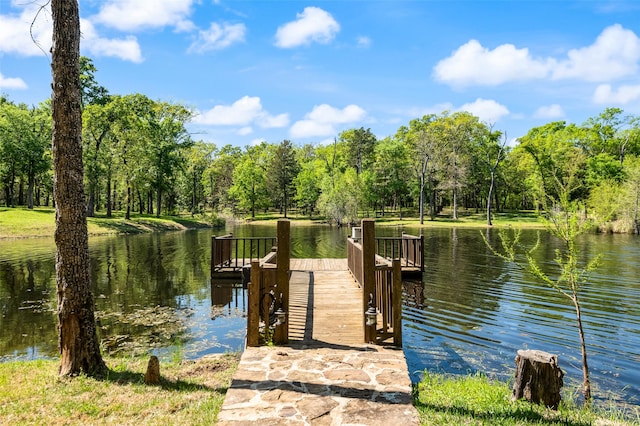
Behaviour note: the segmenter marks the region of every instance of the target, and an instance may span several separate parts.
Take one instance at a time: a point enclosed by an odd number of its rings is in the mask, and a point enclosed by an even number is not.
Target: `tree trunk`
[[[454,186],[452,193],[453,203],[453,208],[452,219],[454,220],[458,220],[458,201],[457,197],[458,195],[456,187]]]
[[[129,182],[127,182],[127,186],[126,207],[125,219],[130,221],[131,209],[131,197],[132,197],[131,193],[132,191],[131,186]]]
[[[86,208],[88,217],[94,217],[95,215],[95,198],[96,188],[91,183],[89,186],[89,193],[87,199],[87,204]]]
[[[158,217],[159,218],[161,214],[161,208],[162,192],[160,187],[159,187],[156,194],[156,217]]]
[[[574,293],[573,298],[573,302],[575,307],[581,346],[582,363],[583,377],[583,394],[586,402],[588,405],[591,401],[591,389],[590,382],[589,369],[587,360],[587,356],[586,345],[583,328],[581,316],[581,308],[579,302],[578,297],[576,293]]]
[[[111,182],[111,173],[109,172],[107,177],[106,190],[106,197],[107,195],[106,204],[106,215],[108,218],[112,217],[112,203]]]
[[[492,199],[495,181],[495,174],[493,170],[491,172],[491,178],[488,196],[487,199],[487,207],[486,211],[487,215],[487,224],[488,226],[492,226],[492,219],[491,215]]]
[[[61,353],[61,363],[59,371],[60,376],[76,375],[82,372],[92,375],[101,374],[106,368],[100,353],[94,314],[94,305],[89,272],[90,265],[87,228],[83,189],[83,172],[81,135],[82,129],[79,70],[79,52],[80,30],[78,5],[76,0],[51,0],[53,24],[52,70],[53,82],[52,105],[53,128],[52,147],[54,170],[54,199],[56,206],[56,226],[54,234],[56,245],[56,280],[57,284],[59,348]]]
[[[516,364],[516,371],[512,394],[512,401],[523,398],[530,402],[541,403],[550,408],[557,409],[561,399],[560,390],[563,385],[563,372],[558,366],[558,360],[557,355],[553,355],[539,350],[518,350],[515,360]]]
[[[28,179],[27,200],[27,205],[28,209],[33,209],[34,205],[34,198],[35,180],[35,176],[31,173],[29,173]]]

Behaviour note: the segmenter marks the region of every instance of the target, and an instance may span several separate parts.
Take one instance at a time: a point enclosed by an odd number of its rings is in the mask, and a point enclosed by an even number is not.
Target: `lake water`
[[[571,301],[534,280],[522,270],[497,258],[487,250],[478,229],[425,229],[426,270],[422,282],[405,282],[403,325],[405,352],[414,381],[424,369],[453,373],[483,372],[507,380],[513,373],[517,349],[539,349],[558,354],[561,368],[566,371],[565,387],[578,387],[581,381],[580,345]],[[209,282],[211,230],[91,238],[90,245],[94,291],[99,328],[105,353],[153,353],[162,357],[194,358],[211,353],[240,350],[243,346],[246,321],[246,295],[241,286]],[[635,405],[640,404],[640,238],[621,235],[587,235],[580,242],[586,257],[602,253],[602,264],[582,292],[583,315],[594,394],[600,399],[612,399]],[[52,239],[0,240],[0,360],[57,357],[54,245]],[[292,257],[346,257],[346,237],[350,230],[316,226],[292,226]],[[542,232],[542,245],[535,256],[553,274],[556,241]],[[275,225],[228,227],[237,236],[275,236]],[[418,229],[378,226],[377,235],[419,234]],[[523,231],[523,241],[530,245],[536,240],[536,231]],[[497,241],[497,231],[488,233],[489,241]]]

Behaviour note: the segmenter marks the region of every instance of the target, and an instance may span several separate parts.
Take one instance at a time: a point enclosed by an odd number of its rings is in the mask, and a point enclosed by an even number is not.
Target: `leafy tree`
[[[141,94],[122,96],[113,96],[111,103],[116,118],[113,123],[112,131],[114,146],[114,161],[117,166],[118,178],[123,183],[125,203],[125,219],[130,219],[133,201],[134,187],[145,188],[150,188],[150,181],[151,177],[144,161],[146,153],[145,148],[148,134],[145,130],[145,122],[153,107],[153,101]]]
[[[226,145],[215,153],[212,161],[204,172],[203,177],[203,184],[205,188],[205,194],[209,200],[209,204],[212,209],[220,209],[231,206],[229,191],[233,184],[233,173],[242,156],[241,148]]]
[[[442,180],[440,186],[444,189],[452,190],[452,219],[458,220],[458,200],[460,192],[464,187],[469,176],[470,155],[472,143],[474,145],[476,139],[481,137],[485,127],[479,122],[478,118],[467,112],[458,112],[451,114],[446,112],[438,119],[438,125],[441,126],[440,134],[447,148],[444,157],[444,164]]]
[[[259,145],[246,148],[246,151],[234,170],[233,175],[233,184],[229,190],[229,194],[237,201],[238,205],[241,209],[248,209],[251,213],[251,217],[255,219],[255,214],[257,209],[268,206],[268,194],[266,185],[265,170],[265,152],[267,148],[266,142]]]
[[[624,170],[627,177],[623,185],[622,205],[626,217],[631,221],[633,233],[636,235],[640,235],[640,157],[634,156],[627,156],[624,165]]]
[[[295,188],[294,181],[299,171],[300,166],[297,161],[294,148],[289,140],[285,140],[277,145],[273,151],[269,161],[268,169],[269,171],[266,176],[266,184],[269,189],[270,193],[274,195],[275,203],[280,206],[280,209],[286,219],[290,201],[295,197]]]
[[[81,96],[82,107],[84,108],[89,105],[105,105],[109,100],[109,94],[106,88],[98,84],[95,78],[95,74],[97,71],[92,59],[82,55],[79,60],[80,74]]]
[[[300,171],[294,180],[294,184],[296,189],[295,201],[297,202],[298,206],[308,213],[309,217],[311,218],[316,207],[320,194],[320,188],[319,183],[322,180],[320,171],[321,169],[318,164],[319,161],[312,159],[313,160],[302,163]]]
[[[191,192],[190,209],[192,216],[197,212],[199,203],[204,197],[204,189],[203,184],[205,181],[203,178],[204,174],[212,160],[212,155],[216,148],[215,145],[200,141],[196,143],[188,149],[185,158],[187,164],[186,171],[189,189],[188,191]]]
[[[88,246],[88,237],[83,186],[81,95],[79,73],[80,21],[77,0],[51,0],[53,25],[52,65],[53,85],[52,106],[53,128],[52,145],[54,169],[54,195],[56,203],[56,227],[54,235],[57,249],[56,256],[56,276],[58,300],[58,318],[59,344],[62,357],[59,372],[60,376],[70,376],[82,373],[93,375],[102,373],[107,369],[100,352],[95,322],[93,297],[89,272],[90,262]]]
[[[425,193],[428,187],[431,194],[430,201],[430,214],[431,220],[435,219],[436,211],[435,203],[436,171],[436,159],[439,153],[441,139],[436,129],[433,125],[437,117],[434,115],[426,115],[419,119],[410,120],[409,127],[402,126],[395,135],[396,139],[403,141],[408,147],[412,161],[411,163],[414,174],[419,180],[419,210],[420,224],[424,224],[424,215]]]
[[[375,176],[375,187],[374,191],[381,201],[383,210],[385,205],[390,203],[400,208],[400,218],[402,215],[401,204],[408,194],[408,190],[405,178],[408,175],[409,163],[406,146],[401,141],[389,138],[385,138],[376,145],[375,152],[375,161],[373,165],[373,169]]]
[[[592,189],[588,199],[588,205],[594,217],[598,223],[605,223],[616,220],[620,212],[621,192],[620,184],[614,181],[608,180],[602,180],[600,184]]]
[[[490,176],[487,196],[486,211],[487,225],[492,227],[492,210],[494,191],[496,184],[496,175],[499,166],[506,156],[506,147],[507,139],[505,134],[500,144],[499,140],[502,135],[501,132],[494,132],[490,129],[481,137],[477,139],[477,143],[476,150],[478,158],[484,169],[488,170]]]
[[[335,223],[339,226],[357,222],[361,190],[361,182],[354,168],[349,168],[343,173],[337,173],[332,176],[326,175],[321,185],[321,194],[318,201],[318,207],[321,213],[331,222]]]
[[[532,186],[538,190],[540,204],[546,204],[545,196],[554,199],[560,199],[560,194],[556,192],[559,188],[557,182],[568,181],[570,172],[576,172],[571,191],[568,195],[572,200],[579,198],[585,194],[584,175],[586,156],[578,146],[577,142],[581,141],[584,136],[583,131],[575,125],[568,125],[564,122],[554,122],[532,129],[521,139],[521,146],[531,157],[534,161],[535,167],[535,181],[532,181]]]
[[[148,171],[151,176],[151,184],[156,194],[156,216],[160,217],[163,191],[173,188],[177,173],[183,163],[182,155],[193,143],[184,126],[185,122],[190,118],[191,112],[181,105],[161,102],[155,102],[147,117],[140,117],[140,124],[145,135],[146,153],[144,158],[148,161],[149,167]]]
[[[600,153],[593,156],[589,156],[586,160],[586,168],[585,183],[589,189],[597,186],[604,182],[620,182],[623,178],[623,168],[621,163],[615,158],[609,154],[605,153]]]
[[[4,169],[2,174],[5,187],[7,201],[13,204],[13,188],[15,177],[24,177],[27,182],[27,197],[26,204],[29,209],[34,208],[34,195],[37,178],[43,175],[50,169],[51,114],[49,105],[45,103],[40,104],[37,108],[29,108],[25,105],[16,105],[8,102],[0,105],[0,151],[3,155]]]
[[[90,104],[85,107],[83,111],[83,121],[84,161],[86,174],[85,177],[87,184],[87,216],[92,217],[95,215],[96,201],[98,197],[100,180],[110,169],[111,165],[109,153],[109,148],[104,145],[114,142],[111,133],[113,124],[117,117],[116,110],[113,103],[109,103],[105,105],[95,104]]]
[[[365,129],[362,127],[358,129],[351,129],[343,131],[339,137],[340,142],[346,145],[348,165],[355,168],[357,174],[361,174],[363,170],[367,169],[374,160],[374,150],[377,140],[375,136],[370,129]]]

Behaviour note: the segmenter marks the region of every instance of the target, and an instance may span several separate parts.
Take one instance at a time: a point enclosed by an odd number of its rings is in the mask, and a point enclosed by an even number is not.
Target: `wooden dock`
[[[363,343],[363,299],[362,290],[348,271],[346,259],[291,259],[289,289],[288,345],[276,346],[246,347],[219,415],[218,425],[276,424],[299,425],[335,425],[346,424],[387,425],[392,424],[419,425],[417,410],[412,406],[412,390],[404,354],[400,348]]]

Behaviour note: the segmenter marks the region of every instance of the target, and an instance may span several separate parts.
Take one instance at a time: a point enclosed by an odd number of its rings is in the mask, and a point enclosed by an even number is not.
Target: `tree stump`
[[[515,380],[512,395],[512,401],[523,398],[530,402],[542,404],[553,409],[557,409],[561,399],[560,390],[563,385],[563,376],[564,374],[558,365],[558,359],[557,355],[537,350],[518,350],[515,360],[516,364]]]
[[[157,356],[151,356],[149,360],[147,370],[145,374],[144,379],[145,384],[150,385],[155,385],[159,384],[160,380],[159,361]]]

